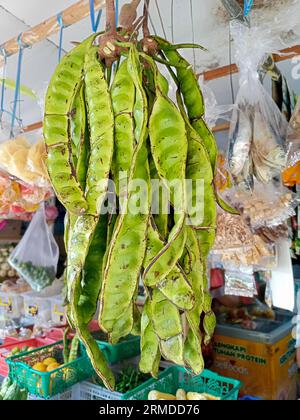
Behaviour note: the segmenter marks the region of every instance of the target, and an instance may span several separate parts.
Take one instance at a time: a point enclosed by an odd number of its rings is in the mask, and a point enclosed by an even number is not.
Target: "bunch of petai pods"
[[[213,183],[217,153],[216,141],[204,121],[204,101],[195,75],[190,65],[178,52],[179,47],[157,37],[151,37],[147,41],[156,45],[155,53],[149,53],[136,40],[123,45],[121,57],[112,69],[100,58],[94,35],[74,48],[61,62],[54,73],[46,95],[44,134],[47,150],[47,165],[52,184],[58,197],[67,210],[65,226],[65,243],[68,255],[66,274],[69,324],[78,332],[97,373],[109,389],[115,389],[114,375],[88,329],[88,325],[94,316],[99,302],[99,324],[113,345],[128,334],[141,335],[140,371],[157,376],[161,357],[192,370],[196,374],[201,373],[204,367],[200,344],[209,342],[214,331],[216,320],[211,308],[212,300],[207,288],[206,269],[206,258],[214,242],[216,222],[216,201],[227,211],[233,210],[216,195]],[[176,210],[166,214],[162,211],[152,215],[153,179],[159,179],[167,188],[173,180],[180,180],[183,187],[177,191]],[[186,221],[194,219],[187,206],[186,178],[193,181],[202,180],[204,187],[204,214],[200,222],[193,225]],[[126,173],[128,181],[143,180],[147,188],[137,212],[130,211],[132,202],[136,199],[135,192],[129,190],[119,176]],[[122,210],[118,208],[117,214],[103,214],[102,209],[107,199],[109,180],[115,181],[117,197],[122,201]],[[168,82],[158,69],[157,61],[166,66],[178,87],[176,104],[170,100]],[[139,283],[141,279],[146,292],[146,303],[141,311],[136,304]],[[171,208],[175,206],[174,194],[169,192]]]

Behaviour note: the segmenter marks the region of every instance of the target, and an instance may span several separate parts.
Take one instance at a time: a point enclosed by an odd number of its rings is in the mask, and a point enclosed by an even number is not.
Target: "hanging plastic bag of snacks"
[[[296,185],[296,184],[300,185],[300,99],[299,99],[292,117],[289,124],[287,138],[288,154],[287,165],[287,169],[283,173],[283,181],[285,185],[292,187]]]
[[[217,233],[214,247],[210,256],[212,267],[216,267],[220,263],[225,269],[234,270],[247,267],[258,267],[268,269],[275,267],[277,261],[274,247],[267,244],[257,235],[253,233],[243,217],[223,212],[219,212],[217,219]]]
[[[232,271],[226,270],[225,273],[225,282],[224,295],[229,296],[231,295],[252,298],[257,294],[256,284],[253,272],[236,271]]]
[[[28,215],[36,212],[41,202],[49,199],[53,195],[53,191],[49,186],[49,188],[26,184],[16,179],[12,179],[8,173],[0,173],[0,219],[7,219],[32,220]]]
[[[50,184],[45,164],[46,151],[44,143],[42,139],[35,143],[31,143],[25,136],[19,136],[19,137],[0,143],[0,168],[8,173],[12,176],[28,184],[48,188]]]
[[[277,106],[261,82],[259,76],[259,68],[263,61],[267,52],[272,52],[273,46],[266,43],[267,36],[262,28],[252,27],[250,28],[234,20],[231,25],[233,39],[235,40],[235,58],[240,71],[240,85],[232,118],[229,137],[230,141],[228,158],[230,171],[236,183],[244,185],[247,189],[252,188],[254,177],[262,183],[268,183],[275,177],[279,176],[286,164],[286,149],[285,144],[287,128],[287,123]],[[252,45],[255,39],[255,47]]]
[[[288,163],[287,161],[288,166],[293,166],[300,161],[300,100],[299,98],[292,117],[289,123],[287,135],[288,151]]]
[[[245,191],[238,189],[232,189],[227,191],[225,195],[226,199],[236,208],[237,208],[244,219],[251,227],[254,232],[266,238],[266,242],[274,242],[278,239],[283,238],[287,238],[288,232],[286,222],[289,218],[295,215],[295,209],[299,202],[299,197],[288,189],[277,183],[270,183],[265,186],[255,181],[252,191]]]
[[[56,273],[59,254],[59,249],[53,235],[48,226],[46,221],[44,203],[42,203],[39,209],[33,218],[24,236],[9,258],[10,263],[35,291],[39,291],[52,284],[56,277]]]

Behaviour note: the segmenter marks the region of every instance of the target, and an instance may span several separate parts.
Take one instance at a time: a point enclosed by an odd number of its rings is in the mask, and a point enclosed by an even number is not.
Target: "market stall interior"
[[[0,1],[0,8],[0,292],[0,400],[253,400],[295,400],[299,398],[300,338],[300,231],[299,222],[300,188],[300,65],[299,0],[279,1],[197,0],[110,0],[52,1],[42,7],[38,1]]]

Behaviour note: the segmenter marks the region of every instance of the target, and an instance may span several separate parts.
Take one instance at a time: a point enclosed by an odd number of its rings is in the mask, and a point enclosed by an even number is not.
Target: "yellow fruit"
[[[55,358],[51,357],[48,358],[47,357],[44,361],[43,359],[43,364],[47,366],[49,366],[49,365],[57,363],[57,360]]]
[[[47,366],[43,363],[39,362],[35,364],[32,368],[34,370],[41,372],[46,372],[47,368]]]
[[[56,363],[53,363],[48,366],[47,367],[47,372],[50,372],[60,367],[60,364]]]

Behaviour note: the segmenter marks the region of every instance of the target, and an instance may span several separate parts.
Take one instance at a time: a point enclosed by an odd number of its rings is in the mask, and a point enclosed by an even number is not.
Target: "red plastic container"
[[[63,340],[64,331],[66,327],[67,326],[64,326],[60,327],[56,327],[52,328],[46,333],[46,337],[52,339],[50,340],[58,341]],[[94,320],[89,324],[89,328],[90,332],[96,332],[100,330],[99,325],[97,320]],[[74,337],[75,333],[71,332],[70,332],[68,336],[70,339]]]
[[[4,377],[8,376],[9,369],[8,364],[7,366],[6,359],[7,357],[15,347],[17,347],[21,349],[27,346],[28,347],[38,348],[41,347],[51,344],[53,344],[55,341],[49,338],[34,338],[22,341],[18,341],[15,339],[12,341],[1,346],[0,347],[0,375]]]

